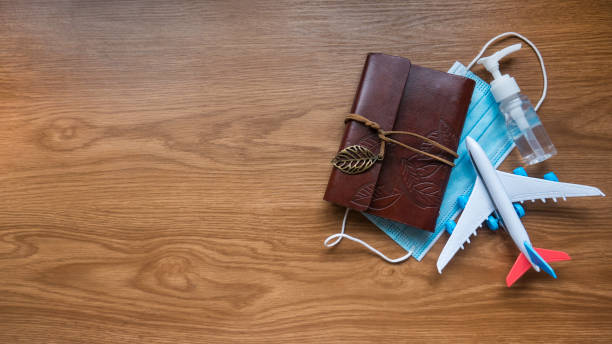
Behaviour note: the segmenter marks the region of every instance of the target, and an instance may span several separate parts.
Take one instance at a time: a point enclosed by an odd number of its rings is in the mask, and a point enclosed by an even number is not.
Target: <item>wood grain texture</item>
[[[606,1],[381,2],[257,1],[0,1],[0,336],[1,343],[374,342],[612,342],[612,198],[574,199],[562,204],[529,204],[524,221],[536,246],[570,252],[574,260],[557,264],[558,281],[532,272],[508,290],[503,281],[518,253],[506,234],[485,231],[439,275],[434,267],[446,235],[422,261],[389,265],[350,241],[328,250],[322,247],[323,238],[338,230],[343,210],[321,200],[334,156],[367,52],[382,52],[406,57],[420,65],[446,71],[456,59],[467,64],[489,38],[503,31],[519,31],[539,45],[550,75],[549,95],[539,113],[560,153],[555,158],[527,171],[536,176],[553,169],[563,181],[595,185],[612,194],[612,83],[612,6]],[[535,56],[524,48],[503,65],[535,103],[542,82]],[[394,257],[403,252],[363,217],[353,213],[348,230]],[[509,171],[519,163],[514,152],[500,168]]]

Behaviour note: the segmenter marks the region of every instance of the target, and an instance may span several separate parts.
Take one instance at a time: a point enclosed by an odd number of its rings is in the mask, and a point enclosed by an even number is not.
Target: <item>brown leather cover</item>
[[[475,82],[470,79],[414,65],[407,58],[371,53],[367,57],[358,91],[351,111],[378,123],[383,130],[410,131],[428,137],[451,149],[456,151]],[[352,175],[346,174],[336,168],[332,170],[324,199],[343,206],[386,218],[433,232],[444,192],[451,170],[450,166],[397,145],[386,143],[385,158],[364,173]],[[375,131],[355,121],[349,121],[346,125],[339,151],[350,145],[361,144],[377,154],[380,149],[380,141]],[[440,156],[452,161],[453,157],[437,148],[414,137],[396,134],[392,138],[414,147]]]

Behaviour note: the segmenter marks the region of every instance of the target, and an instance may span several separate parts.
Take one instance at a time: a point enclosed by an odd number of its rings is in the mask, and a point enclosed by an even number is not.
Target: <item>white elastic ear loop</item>
[[[545,68],[543,59],[539,51],[535,45],[529,40],[525,37],[518,33],[514,32],[506,32],[496,36],[487,42],[483,47],[479,53],[472,61],[467,67],[467,70],[470,70],[473,66],[481,57],[489,46],[491,44],[497,40],[504,37],[511,36],[515,36],[526,42],[535,52],[539,60],[543,76],[543,80],[544,82],[542,94],[535,108],[536,112],[539,109],[544,100],[546,96],[548,86],[546,69]]]
[[[328,247],[332,247],[336,245],[344,238],[351,240],[360,244],[364,246],[376,254],[383,259],[390,263],[398,263],[404,261],[412,256],[413,250],[411,250],[405,255],[399,258],[395,259],[391,259],[365,242],[361,240],[344,233],[345,231],[346,223],[350,209],[348,207],[345,212],[342,224],[341,232],[332,235],[327,238],[324,242],[324,246]],[[331,243],[328,242],[333,239],[337,239]]]

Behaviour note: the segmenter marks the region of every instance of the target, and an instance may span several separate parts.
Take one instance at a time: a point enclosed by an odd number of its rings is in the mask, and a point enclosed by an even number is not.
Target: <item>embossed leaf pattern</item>
[[[417,169],[415,161],[412,159],[403,159],[402,162],[402,168],[401,172],[402,178],[407,189],[411,189],[413,181],[417,179],[418,177],[417,173]]]
[[[436,207],[439,203],[441,199],[441,191],[440,187],[436,184],[431,182],[420,182],[422,183],[417,183],[414,187],[415,194],[417,202],[424,207]]]
[[[411,184],[411,180],[418,177],[417,171],[417,167],[416,162],[412,159],[402,159],[402,176],[405,176],[406,185]]]
[[[442,199],[443,191],[435,181],[439,172],[448,167],[426,156],[415,154],[409,158],[402,160],[402,176],[406,187],[409,191],[410,196],[416,204],[423,208],[433,208],[438,207]],[[435,130],[427,134],[427,137],[444,145],[448,145],[449,142],[456,141],[456,137],[446,122],[441,119],[439,130]],[[440,154],[442,151],[427,142],[421,142],[418,148],[423,151],[429,152],[435,154]]]
[[[457,137],[457,136],[450,126],[446,121],[442,119],[440,123],[440,132],[442,141],[441,143],[446,146],[451,146],[451,143],[455,143],[458,142]]]
[[[371,194],[373,193],[375,188],[375,184],[371,183],[373,184],[368,184],[360,188],[357,193],[353,196],[351,202],[356,205],[361,206],[367,207],[370,203],[371,198]]]
[[[429,178],[436,174],[442,166],[437,163],[432,163],[431,158],[418,154],[414,154],[412,157],[402,160],[402,177],[407,188],[412,188],[412,184],[415,179],[420,179]],[[423,151],[431,153],[434,147],[429,142],[422,142],[418,148]],[[439,131],[432,131],[426,136],[433,140],[437,140],[439,135]]]
[[[431,144],[431,143],[424,141],[422,142],[421,142],[418,148],[423,151],[431,153],[435,153],[434,151],[438,149]],[[440,132],[437,130],[435,130],[426,135],[426,137],[434,141],[439,142],[440,142]],[[428,161],[432,159],[428,157],[420,154],[416,156],[417,159],[423,161]]]
[[[426,136],[431,139],[443,145],[452,149],[452,147],[458,140],[456,134],[452,130],[449,124],[445,120],[441,119],[440,121],[439,130],[433,131]],[[446,153],[431,144],[427,142],[421,142],[419,149],[430,153],[439,154],[445,155]],[[421,161],[429,161],[431,158],[421,155],[416,158]]]
[[[359,140],[357,144],[366,148],[373,152],[376,152],[378,147],[380,146],[380,139],[379,139],[377,134],[369,134],[364,136]]]
[[[421,178],[429,178],[433,176],[441,169],[443,165],[439,163],[435,164],[429,164],[415,168],[416,172],[417,175]]]
[[[396,188],[390,190],[384,185],[379,185],[375,188],[369,208],[369,209],[378,211],[386,209],[392,206],[400,199],[401,195],[401,191]]]
[[[411,184],[411,180],[415,178],[420,178],[420,179],[433,177],[443,166],[442,164],[424,164],[416,159],[403,159],[402,164],[402,174],[405,180],[407,186]]]
[[[364,172],[373,166],[379,157],[370,150],[360,145],[352,145],[341,150],[332,161],[333,166],[348,174],[358,174]]]

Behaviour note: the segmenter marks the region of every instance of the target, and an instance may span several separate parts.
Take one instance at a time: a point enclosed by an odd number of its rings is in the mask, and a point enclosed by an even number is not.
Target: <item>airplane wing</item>
[[[437,262],[437,268],[440,273],[460,248],[462,249],[465,242],[470,243],[469,239],[471,235],[476,235],[476,230],[487,218],[495,209],[493,204],[482,180],[477,176],[473,190],[452,234],[447,242],[440,255]]]
[[[522,202],[526,200],[542,199],[544,202],[546,198],[551,198],[556,202],[557,198],[575,197],[588,196],[606,196],[597,188],[583,185],[566,183],[528,177],[497,171],[498,175],[501,180],[508,195],[512,202]]]

